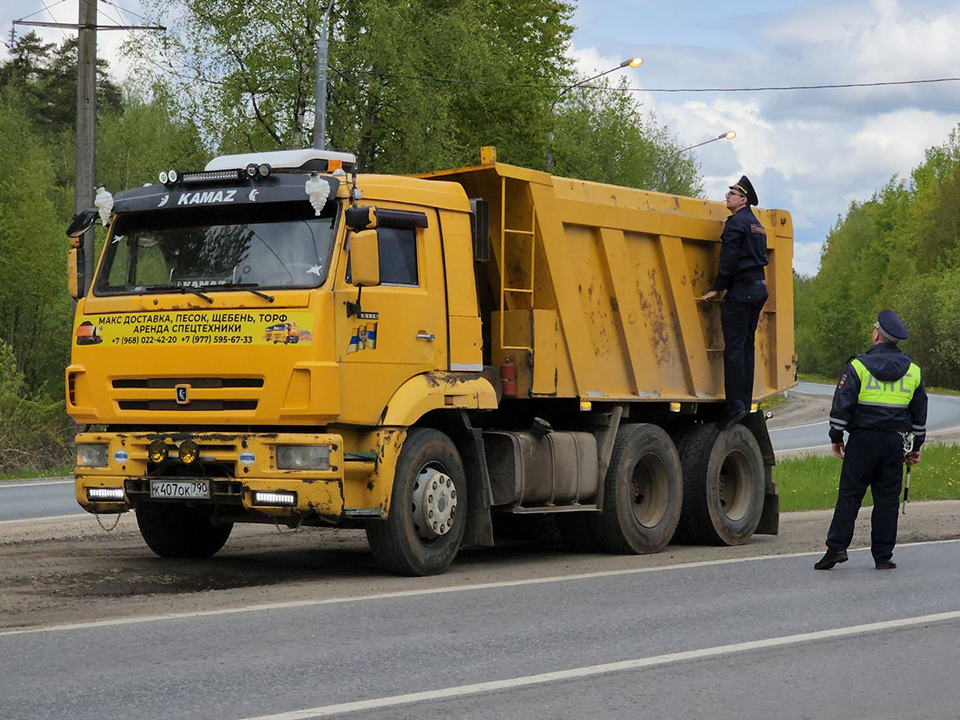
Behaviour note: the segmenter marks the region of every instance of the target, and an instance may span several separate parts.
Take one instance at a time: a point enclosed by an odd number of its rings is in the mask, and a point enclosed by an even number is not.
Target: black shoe
[[[746,410],[741,410],[726,416],[725,417],[721,424],[721,429],[725,430],[735,425],[745,418],[747,414]]]
[[[885,570],[896,569],[897,565],[891,561],[884,561],[882,562],[876,562],[875,565],[876,569],[881,570]]]
[[[840,563],[846,562],[848,559],[847,551],[843,550],[838,551],[827,551],[823,557],[814,565],[815,569],[822,570],[828,570]]]

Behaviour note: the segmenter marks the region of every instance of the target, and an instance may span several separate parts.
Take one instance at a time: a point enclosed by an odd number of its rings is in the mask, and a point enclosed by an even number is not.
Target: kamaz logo
[[[177,202],[177,206],[186,205],[202,204],[213,203],[224,203],[233,202],[237,191],[235,190],[218,190],[216,191],[210,191],[187,193],[182,193]]]
[[[189,404],[188,393],[189,385],[175,385],[176,397],[176,402],[179,404]]]

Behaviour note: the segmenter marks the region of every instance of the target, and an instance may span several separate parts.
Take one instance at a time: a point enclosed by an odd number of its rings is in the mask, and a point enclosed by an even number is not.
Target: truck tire
[[[202,506],[190,506],[179,504],[155,503],[140,503],[136,509],[136,518],[142,537],[153,552],[160,557],[175,558],[205,558],[213,556],[222,548],[232,531],[233,523],[212,524],[211,520],[212,514],[210,509]]]
[[[557,529],[567,549],[577,553],[597,553],[603,549],[600,544],[587,513],[583,512],[557,513],[554,518]]]
[[[666,432],[657,426],[648,424],[623,425],[618,431],[608,471],[604,483],[603,509],[601,514],[591,514],[589,521],[602,548],[609,552],[624,554],[638,554],[659,552],[669,543],[679,522],[682,498],[682,480],[680,460],[676,447]]]
[[[755,438],[747,428],[738,424],[723,430],[716,424],[710,423],[695,427],[682,439],[679,450],[683,469],[683,510],[681,516],[681,533],[688,542],[716,545],[737,545],[746,542],[755,532],[763,510],[765,485],[763,459]]]
[[[454,443],[443,433],[432,429],[414,428],[408,434],[398,458],[388,519],[369,524],[366,529],[369,545],[377,561],[389,571],[406,576],[428,576],[446,572],[461,546],[467,519],[467,496],[466,479],[462,461]]]

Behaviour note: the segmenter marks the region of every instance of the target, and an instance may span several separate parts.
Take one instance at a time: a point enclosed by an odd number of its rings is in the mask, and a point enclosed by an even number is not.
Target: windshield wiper
[[[210,303],[214,302],[213,298],[207,295],[200,290],[189,286],[175,285],[158,285],[145,287],[141,294],[146,294],[150,292],[162,292],[173,291],[182,294],[191,293]]]
[[[212,291],[223,289],[228,290],[238,289],[247,291],[272,303],[275,301],[275,297],[256,289],[259,286],[255,283],[227,283],[225,284],[201,286],[203,290]]]

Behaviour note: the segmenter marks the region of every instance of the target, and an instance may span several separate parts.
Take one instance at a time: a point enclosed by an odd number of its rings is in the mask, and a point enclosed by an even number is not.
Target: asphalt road
[[[421,590],[361,598],[117,621],[91,615],[90,624],[0,633],[0,718],[271,718],[275,720],[328,716],[370,719],[441,717],[472,718],[737,718],[955,718],[960,699],[956,670],[960,656],[960,545],[951,541],[897,547],[897,571],[875,571],[868,551],[853,551],[849,562],[827,573],[812,570],[814,555],[778,556],[436,590],[425,578]],[[169,612],[181,610],[174,595]]]
[[[15,520],[86,514],[75,502],[72,482],[58,479],[49,481],[0,482],[0,522]],[[811,449],[828,445],[828,424],[826,419],[820,422],[769,431],[776,451]],[[930,396],[928,419],[928,431],[941,430],[960,426],[960,397]],[[833,386],[801,382],[791,391],[803,394],[833,396]]]
[[[776,452],[791,450],[812,449],[829,445],[828,428],[828,421],[825,417],[822,421],[795,427],[783,428],[769,431]],[[928,432],[948,429],[960,426],[960,397],[936,395],[929,395],[927,428]],[[802,394],[827,396],[832,397],[835,387],[829,385],[800,382],[795,389],[788,391]]]

